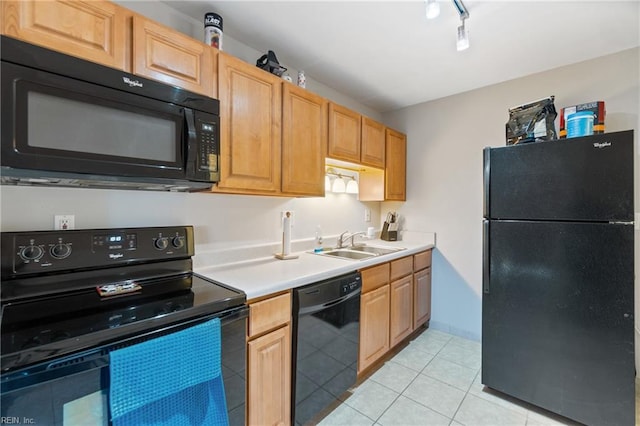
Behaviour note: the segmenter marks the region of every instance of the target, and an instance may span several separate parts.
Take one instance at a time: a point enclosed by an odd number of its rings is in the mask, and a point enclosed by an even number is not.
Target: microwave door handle
[[[197,151],[196,147],[197,143],[197,135],[195,123],[195,114],[193,109],[183,108],[183,115],[184,138],[183,149],[183,155],[185,162],[185,169],[188,175],[193,175],[193,174],[197,168]]]

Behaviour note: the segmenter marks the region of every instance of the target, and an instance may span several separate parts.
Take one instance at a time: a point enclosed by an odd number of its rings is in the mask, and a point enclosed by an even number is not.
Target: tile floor
[[[481,343],[454,336],[435,330],[427,329],[412,340],[409,344],[364,381],[318,424],[322,426],[347,425],[351,426],[428,425],[458,426],[463,425],[482,426],[550,425],[573,424],[566,419],[485,388],[481,383]]]

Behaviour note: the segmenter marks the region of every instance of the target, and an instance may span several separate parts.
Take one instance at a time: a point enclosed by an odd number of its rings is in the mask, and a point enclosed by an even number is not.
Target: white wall
[[[639,102],[640,94],[639,48],[608,56],[398,110],[384,115],[386,124],[405,130],[408,136],[407,173],[407,203],[382,203],[382,211],[396,209],[404,216],[406,230],[437,231],[437,246],[433,258],[433,291],[432,326],[457,334],[477,339],[481,337],[482,173],[482,149],[486,146],[505,146],[505,127],[509,108],[554,94],[556,108],[600,99],[606,102],[606,131],[635,129],[636,148],[640,126]],[[636,270],[640,272],[640,233],[636,231]],[[636,211],[640,211],[640,185],[636,179]],[[636,149],[636,177],[640,167],[640,149]]]
[[[144,191],[0,186],[1,214],[1,231],[53,230],[53,215],[58,214],[74,214],[76,228],[123,227],[177,225],[195,225],[197,251],[236,247],[277,242],[281,239],[280,211],[293,210],[295,217],[292,233],[292,240],[314,237],[317,224],[321,226],[326,237],[346,231],[366,230],[368,226],[378,226],[380,215],[379,202],[360,203],[352,194],[328,194],[323,198],[295,198],[233,195],[206,193],[159,193]],[[372,223],[364,222],[364,207],[372,210]]]

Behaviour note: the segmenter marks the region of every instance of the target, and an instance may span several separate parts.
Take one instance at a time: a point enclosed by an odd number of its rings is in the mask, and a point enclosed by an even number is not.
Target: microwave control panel
[[[205,171],[217,173],[218,171],[218,148],[217,144],[218,140],[217,123],[213,122],[207,122],[198,120],[198,125],[199,153],[199,169]]]
[[[193,151],[189,153],[189,157],[187,169],[188,173],[190,168],[190,179],[200,181],[217,182],[220,176],[219,169],[220,139],[219,116],[213,114],[200,111],[194,111],[193,131],[195,132],[195,140],[193,144],[190,141],[189,145]]]

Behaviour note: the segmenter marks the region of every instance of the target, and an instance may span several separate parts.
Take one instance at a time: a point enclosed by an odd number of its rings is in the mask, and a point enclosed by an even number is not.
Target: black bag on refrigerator
[[[554,95],[546,98],[523,105],[509,109],[509,119],[506,125],[506,145],[512,145],[522,143],[542,141],[547,141],[557,139],[557,135],[554,124],[557,113],[554,104]]]

